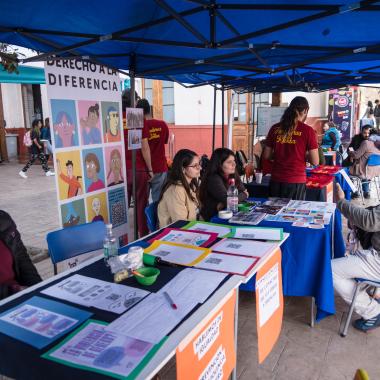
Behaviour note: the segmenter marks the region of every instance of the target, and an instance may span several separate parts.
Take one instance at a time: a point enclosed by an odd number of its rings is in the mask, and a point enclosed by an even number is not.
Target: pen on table
[[[177,309],[177,305],[175,304],[173,300],[170,296],[165,290],[163,293],[165,297],[166,298],[173,309]]]

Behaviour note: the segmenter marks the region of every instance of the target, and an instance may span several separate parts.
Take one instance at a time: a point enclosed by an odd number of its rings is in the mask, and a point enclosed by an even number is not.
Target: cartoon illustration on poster
[[[56,154],[56,170],[58,178],[59,195],[59,199],[62,200],[72,198],[83,194],[82,170],[81,165],[80,153],[77,149],[73,151],[65,152],[60,152]]]
[[[80,123],[80,129],[82,145],[98,144],[102,143],[101,135],[100,118],[100,114],[99,103],[95,101],[83,101],[79,100],[78,103],[78,110]]]
[[[107,187],[112,186],[120,184],[124,182],[123,174],[122,157],[122,151],[121,146],[114,146],[105,148],[106,171]]]
[[[52,127],[54,134],[54,140],[55,148],[65,148],[67,147],[78,146],[79,143],[78,138],[77,119],[76,114],[75,103],[73,100],[51,99],[51,106],[52,116],[53,120]]]
[[[118,142],[121,140],[120,117],[119,104],[115,102],[101,102],[102,113],[103,123],[103,128],[104,142],[107,143],[114,142]]]
[[[342,133],[342,141],[350,141],[351,137],[353,106],[353,94],[351,90],[345,90],[341,89],[339,90],[331,90],[329,94],[328,120],[334,122],[337,126],[338,130]]]
[[[103,221],[108,224],[108,215],[107,206],[106,193],[102,192],[95,195],[88,196],[86,199],[87,215],[87,222]]]
[[[64,228],[86,223],[84,200],[80,199],[65,204],[61,204],[61,221]]]
[[[105,188],[104,162],[103,161],[103,153],[101,148],[95,148],[93,149],[86,149],[82,151],[84,168],[83,168],[85,183],[86,193],[91,192]]]
[[[113,227],[116,227],[127,222],[126,204],[124,188],[120,188],[109,191],[108,195],[109,201],[109,205],[110,219]]]

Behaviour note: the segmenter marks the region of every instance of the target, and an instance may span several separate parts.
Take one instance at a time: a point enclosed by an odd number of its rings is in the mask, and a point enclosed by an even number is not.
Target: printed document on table
[[[246,276],[249,272],[254,266],[259,259],[260,258],[233,255],[218,253],[212,253],[206,257],[206,258],[196,265],[195,267],[210,270],[217,271]]]
[[[165,228],[162,232],[149,241],[151,243],[155,241],[155,240],[166,241],[182,244],[198,246],[205,246],[212,243],[217,239],[218,235],[215,233],[186,230],[174,228]]]
[[[213,252],[217,252],[226,253],[234,255],[239,255],[255,257],[262,257],[279,246],[277,243],[260,242],[251,240],[235,239],[228,238],[222,240],[211,247]]]
[[[150,293],[144,290],[127,286],[126,285],[116,284],[77,274],[76,274],[42,291],[41,293],[57,298],[89,307],[94,307],[119,314],[124,312]]]
[[[233,238],[255,240],[273,240],[277,241],[283,239],[283,228],[251,227],[235,227]]]
[[[125,377],[129,375],[134,371],[139,371],[139,367],[143,366],[158,349],[160,345],[154,346],[151,343],[142,341],[117,333],[105,330],[106,324],[105,322],[90,320],[73,333],[61,343],[43,355],[42,357],[65,365],[77,367],[92,371],[99,372],[109,376]]]
[[[197,247],[189,245],[174,243],[170,242],[166,242],[155,240],[149,247],[144,250],[145,254],[149,254],[160,258],[164,261],[186,266],[192,266],[201,260],[211,252],[209,248]]]
[[[193,221],[182,227],[183,229],[187,229],[191,230],[196,231],[210,232],[217,233],[219,238],[226,237],[230,236],[232,228],[228,226],[225,225],[206,222],[198,221]]]
[[[157,343],[177,325],[181,322],[188,313],[199,303],[204,302],[226,276],[225,274],[194,269],[186,269],[179,273],[176,277],[157,293],[148,296],[131,310],[121,316],[106,327],[107,330],[124,334],[137,339],[152,343]],[[164,294],[166,290],[178,308],[175,309],[171,306]],[[210,284],[206,283],[208,277]],[[194,270],[194,274],[189,273]],[[175,280],[178,275],[179,279]]]

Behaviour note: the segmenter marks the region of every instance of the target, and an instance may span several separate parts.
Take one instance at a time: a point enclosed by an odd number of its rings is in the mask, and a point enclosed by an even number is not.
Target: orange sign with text
[[[333,186],[333,182],[330,182],[326,187],[326,202],[328,202],[332,203],[333,201],[333,191],[334,193]]]
[[[226,296],[217,311],[210,316],[205,318],[192,334],[190,338],[185,339],[178,348],[176,354],[177,380],[195,380],[228,379],[236,363],[236,357],[234,335],[234,320],[236,297],[236,290],[232,290],[230,294]]]
[[[259,363],[262,363],[271,351],[275,344],[280,334],[281,330],[283,314],[283,296],[282,287],[281,264],[281,252],[278,247],[276,251],[272,256],[257,273],[256,278],[256,305],[257,321],[258,343],[258,353]]]

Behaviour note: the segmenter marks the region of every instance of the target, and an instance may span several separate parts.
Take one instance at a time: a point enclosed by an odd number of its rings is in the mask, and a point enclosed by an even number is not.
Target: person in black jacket
[[[200,197],[201,207],[200,214],[204,220],[209,221],[218,211],[226,208],[227,200],[227,190],[229,185],[228,182],[230,178],[235,178],[235,184],[239,192],[239,202],[246,200],[248,196],[248,193],[241,181],[241,180],[236,170],[236,161],[234,152],[226,148],[219,148],[214,151],[208,164],[206,172],[201,181],[199,197]]]
[[[29,286],[31,286],[41,281],[41,279],[35,267],[28,256],[26,249],[21,239],[20,234],[17,229],[16,225],[11,217],[7,212],[0,210],[0,299],[5,298]]]

